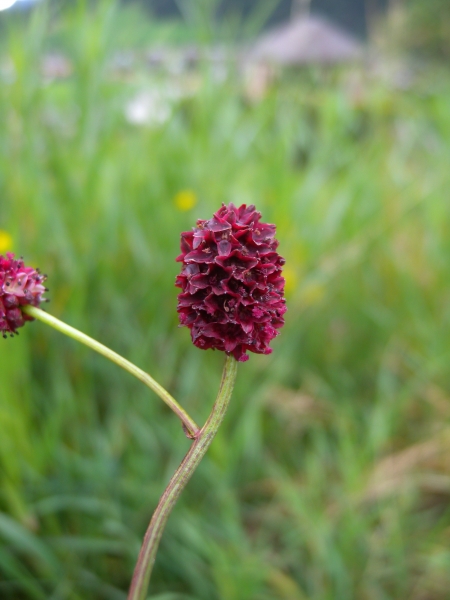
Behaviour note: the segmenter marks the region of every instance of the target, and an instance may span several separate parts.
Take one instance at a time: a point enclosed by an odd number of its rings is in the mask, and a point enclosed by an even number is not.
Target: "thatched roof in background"
[[[337,27],[318,17],[310,16],[296,19],[282,26],[275,28],[261,36],[250,51],[249,56],[251,60],[266,62],[279,65],[330,64],[355,60],[361,56],[363,47],[357,40]]]

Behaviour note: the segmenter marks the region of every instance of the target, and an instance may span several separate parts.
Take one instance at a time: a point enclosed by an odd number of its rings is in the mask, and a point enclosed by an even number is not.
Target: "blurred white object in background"
[[[128,101],[125,107],[125,116],[128,122],[135,125],[143,125],[156,126],[164,124],[171,116],[174,104],[184,96],[183,92],[179,87],[169,84],[163,84],[156,87],[142,91],[137,93],[135,97]]]
[[[5,10],[9,8],[15,4],[16,2],[16,0],[0,0],[0,10]]]
[[[0,11],[2,11],[13,7],[18,8],[27,8],[36,3],[40,1],[41,0],[0,0]]]

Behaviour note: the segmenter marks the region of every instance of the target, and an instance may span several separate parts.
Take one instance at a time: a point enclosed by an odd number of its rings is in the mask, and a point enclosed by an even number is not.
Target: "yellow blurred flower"
[[[192,209],[197,203],[197,196],[194,191],[189,189],[184,189],[186,190],[181,190],[175,195],[174,200],[175,205],[178,210],[183,211],[188,211]]]
[[[317,304],[324,298],[326,290],[324,285],[318,282],[311,281],[304,286],[302,290],[301,297],[302,301],[305,306],[311,306]]]
[[[292,294],[296,288],[298,283],[298,276],[296,270],[288,266],[284,266],[282,274],[285,279],[285,294],[288,296]]]
[[[12,237],[7,231],[1,230],[0,231],[0,253],[3,253],[12,249],[12,244],[13,242]]]

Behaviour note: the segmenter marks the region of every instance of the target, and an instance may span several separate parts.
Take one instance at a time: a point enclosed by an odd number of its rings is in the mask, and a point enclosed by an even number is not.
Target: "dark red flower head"
[[[193,344],[202,349],[214,348],[233,355],[239,362],[248,360],[247,351],[263,354],[271,354],[270,341],[278,334],[278,330],[284,323],[283,316],[286,310],[285,301],[283,297],[285,280],[281,275],[281,268],[285,261],[276,251],[279,242],[275,239],[275,226],[259,222],[261,215],[253,205],[236,207],[232,203],[221,207],[210,220],[197,220],[197,226],[191,231],[181,233],[181,254],[176,260],[183,263],[181,274],[176,278],[176,285],[183,290],[178,297],[178,310],[180,323],[190,328]]]
[[[6,256],[0,254],[0,331],[6,339],[7,332],[12,335],[16,333],[18,328],[24,325],[25,321],[33,320],[33,318],[22,312],[21,307],[28,305],[38,307],[43,300],[42,295],[46,290],[43,284],[47,276],[40,274],[39,270],[24,266],[23,259],[15,260],[13,253],[7,253]]]

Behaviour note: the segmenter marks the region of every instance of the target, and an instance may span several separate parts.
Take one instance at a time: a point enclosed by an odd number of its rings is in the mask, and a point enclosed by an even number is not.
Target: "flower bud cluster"
[[[22,259],[15,260],[13,253],[7,253],[6,256],[0,254],[0,331],[5,339],[8,332],[11,336],[17,333],[17,329],[23,326],[26,321],[34,320],[33,318],[22,312],[21,308],[27,305],[38,307],[43,300],[42,295],[47,290],[42,283],[46,280],[46,276],[40,273],[38,269],[25,266]]]

